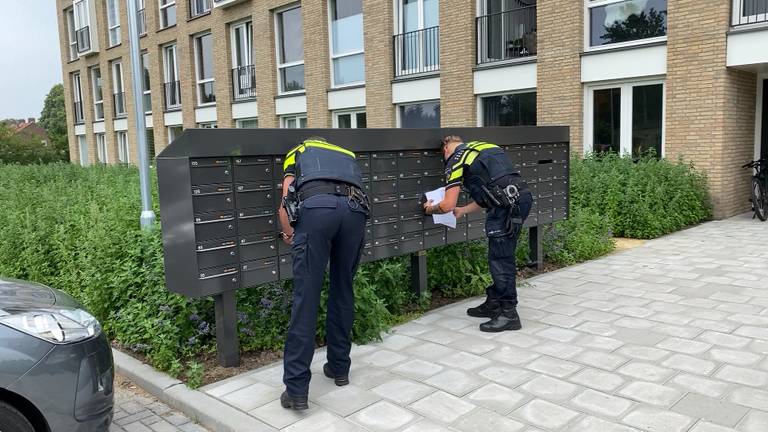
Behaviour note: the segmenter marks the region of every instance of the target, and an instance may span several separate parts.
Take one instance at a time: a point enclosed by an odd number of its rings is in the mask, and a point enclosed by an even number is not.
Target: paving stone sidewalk
[[[282,366],[277,364],[205,387],[205,392],[276,428],[287,432],[375,431],[429,432],[433,431],[512,432],[522,431],[611,432],[651,431],[656,432],[768,432],[768,225],[744,216],[707,223],[604,258],[535,277],[519,288],[523,331],[489,334],[478,332],[479,319],[467,317],[464,310],[478,300],[447,306],[397,328],[380,343],[354,347],[350,386],[339,388],[321,374],[325,353],[320,349],[314,358],[309,411],[300,414],[280,408]]]
[[[134,391],[116,386],[114,416],[109,432],[208,432],[208,430],[193,422],[187,417],[155,399],[144,394],[140,391]]]

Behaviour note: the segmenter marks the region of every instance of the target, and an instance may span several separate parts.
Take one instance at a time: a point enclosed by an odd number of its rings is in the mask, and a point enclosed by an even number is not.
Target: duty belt
[[[358,187],[351,186],[345,183],[328,181],[314,181],[301,188],[298,192],[299,201],[303,201],[313,196],[323,194],[327,194],[345,196],[351,196],[356,195],[359,191]]]

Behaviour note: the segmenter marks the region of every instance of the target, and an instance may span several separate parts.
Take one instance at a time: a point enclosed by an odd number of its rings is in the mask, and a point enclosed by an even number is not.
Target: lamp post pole
[[[138,162],[142,208],[140,223],[142,229],[148,229],[154,224],[156,217],[152,207],[152,202],[149,175],[149,158],[146,137],[146,127],[142,85],[143,77],[141,62],[138,29],[138,12],[136,0],[127,0],[128,16],[129,43],[132,75],[132,88],[133,92],[137,133]]]

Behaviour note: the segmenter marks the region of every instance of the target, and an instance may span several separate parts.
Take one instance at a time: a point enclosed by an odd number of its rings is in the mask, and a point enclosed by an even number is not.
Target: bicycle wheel
[[[762,221],[766,221],[768,218],[768,198],[760,180],[756,178],[752,178],[752,186],[751,195],[754,213]]]

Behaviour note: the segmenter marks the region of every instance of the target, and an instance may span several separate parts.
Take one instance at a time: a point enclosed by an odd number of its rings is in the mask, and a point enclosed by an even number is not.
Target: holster
[[[295,227],[298,221],[299,208],[300,202],[298,198],[298,195],[293,185],[291,185],[286,196],[282,198],[282,206],[285,210],[288,217],[289,223],[291,227]]]

